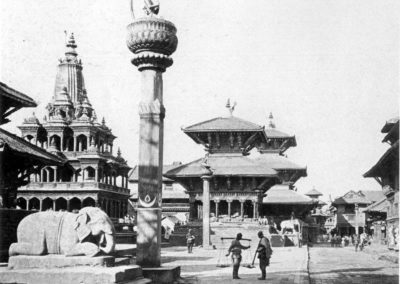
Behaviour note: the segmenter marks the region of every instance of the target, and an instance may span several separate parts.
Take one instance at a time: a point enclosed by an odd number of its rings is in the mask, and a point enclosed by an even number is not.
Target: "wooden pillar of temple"
[[[228,206],[228,218],[231,218],[231,206],[232,200],[227,200]]]

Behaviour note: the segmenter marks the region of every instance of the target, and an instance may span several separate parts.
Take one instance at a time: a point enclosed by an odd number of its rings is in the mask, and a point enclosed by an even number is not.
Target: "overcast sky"
[[[175,161],[189,162],[204,155],[204,150],[181,131],[181,127],[226,114],[225,106],[227,98],[237,102],[234,115],[261,125],[267,124],[267,113],[273,112],[278,129],[296,136],[298,146],[285,152],[291,160],[308,168],[308,177],[301,179],[296,184],[300,192],[306,192],[314,186],[328,198],[338,196],[350,190],[379,190],[379,185],[372,179],[364,179],[361,175],[374,165],[389,145],[381,143],[383,136],[380,131],[386,120],[398,115],[399,81],[399,0],[338,0],[272,1],[260,0],[214,1],[161,0],[160,15],[176,24],[178,31],[179,47],[173,56],[174,64],[164,75],[164,102],[166,109],[164,157],[165,164]],[[57,62],[64,53],[64,30],[74,33],[78,46],[77,50],[83,62],[85,82],[89,98],[99,117],[105,116],[107,123],[118,137],[115,142],[132,167],[138,162],[138,116],[137,109],[140,87],[140,74],[130,62],[131,55],[126,46],[126,27],[131,21],[128,1],[93,0],[43,1],[1,0],[1,81],[29,95],[39,103],[38,109],[24,109],[12,116],[13,122],[5,125],[6,129],[19,133],[16,127],[34,110],[41,119],[45,113],[44,109],[53,94]]]

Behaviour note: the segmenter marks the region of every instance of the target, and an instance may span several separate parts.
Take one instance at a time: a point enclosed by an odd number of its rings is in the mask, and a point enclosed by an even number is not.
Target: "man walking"
[[[233,269],[233,279],[240,279],[238,275],[238,273],[241,261],[241,250],[250,248],[250,246],[244,246],[239,242],[242,238],[242,234],[238,232],[236,239],[232,241],[231,245],[228,250],[228,254],[227,252],[226,256],[229,256],[230,253],[232,253]]]
[[[257,249],[259,261],[260,269],[262,274],[260,278],[257,279],[260,280],[265,280],[266,278],[266,267],[269,266],[271,256],[273,251],[272,251],[270,243],[268,239],[269,238],[264,237],[263,232],[259,230],[258,235],[259,239],[260,237],[260,241]]]
[[[186,234],[187,243],[188,253],[192,253],[193,245],[194,247],[195,237],[192,232],[192,229],[189,229],[187,235]]]

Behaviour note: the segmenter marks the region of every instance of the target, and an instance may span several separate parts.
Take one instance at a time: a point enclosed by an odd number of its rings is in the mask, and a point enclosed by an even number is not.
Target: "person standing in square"
[[[260,269],[262,274],[260,278],[257,279],[259,280],[265,280],[266,278],[266,267],[269,266],[272,253],[273,252],[271,248],[270,241],[265,237],[264,236],[262,231],[259,231],[258,234],[259,239],[260,237],[260,241],[257,249],[259,261]]]

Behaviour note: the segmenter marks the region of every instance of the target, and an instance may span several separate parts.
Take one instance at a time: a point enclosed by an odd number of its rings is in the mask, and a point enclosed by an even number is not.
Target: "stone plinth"
[[[173,266],[171,267],[167,267],[147,268],[143,268],[143,276],[150,279],[155,283],[173,283],[179,279],[180,277],[180,266]]]
[[[77,256],[73,256],[69,257],[62,255],[51,255],[35,256],[21,255],[19,256],[13,256],[9,258],[8,265],[8,269],[20,269],[43,268],[60,268],[67,267],[86,266],[90,266],[94,267],[96,266],[109,267],[114,266],[115,260],[114,256],[101,256],[95,257]]]
[[[107,268],[101,267],[87,267],[83,266],[79,267],[54,268],[50,269],[25,269],[11,270],[4,268],[0,268],[0,283],[14,283],[37,284],[69,284],[73,283],[96,284],[100,283],[104,284],[119,283],[151,283],[151,279],[144,279],[141,268],[136,265],[124,265],[126,266],[111,267]]]

